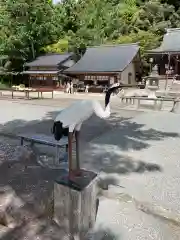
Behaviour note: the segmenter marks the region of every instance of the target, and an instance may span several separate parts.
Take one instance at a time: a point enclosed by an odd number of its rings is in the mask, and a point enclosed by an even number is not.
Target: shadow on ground
[[[89,142],[101,136],[106,133],[106,134],[110,131],[116,131],[119,135],[119,141],[115,144],[123,150],[135,149],[138,150],[148,147],[150,145],[146,142],[150,140],[158,141],[163,139],[167,137],[179,137],[178,133],[161,132],[154,129],[142,130],[142,128],[146,125],[137,123],[132,121],[132,117],[121,117],[116,113],[112,113],[110,118],[105,120],[106,119],[101,119],[94,115],[83,123],[81,131],[81,138],[82,142]],[[54,112],[49,112],[45,115],[43,119],[39,120],[27,121],[21,119],[17,119],[12,121],[7,122],[3,125],[0,125],[0,133],[8,133],[12,134],[27,133],[41,133],[51,135],[51,129],[53,125],[53,120],[60,111],[52,111]],[[105,144],[112,144],[112,139],[106,136],[106,140]],[[101,143],[104,144],[104,142]]]
[[[101,119],[93,115],[91,118],[84,122],[81,133],[82,155],[84,165],[97,170],[109,173],[127,174],[133,172],[142,173],[144,172],[161,171],[161,167],[156,164],[144,162],[140,159],[135,160],[130,157],[123,155],[123,151],[132,150],[139,150],[150,147],[150,141],[160,141],[166,138],[172,137],[174,138],[180,136],[176,133],[158,131],[154,129],[143,129],[144,124],[139,124],[131,118],[119,117],[116,113],[112,113],[111,117],[107,120]],[[55,111],[53,112],[48,112],[42,120],[29,121],[19,120],[10,121],[0,126],[1,132],[9,132],[14,134],[23,133],[41,133],[49,135],[51,134],[51,129],[53,124],[53,120],[59,112]],[[85,146],[85,144],[89,142],[92,142]],[[101,139],[99,140],[100,135]]]
[[[83,162],[91,168],[108,173],[126,174],[132,172],[136,172],[140,173],[146,171],[160,171],[161,167],[155,164],[145,163],[140,160],[135,161],[131,158],[118,153],[121,151],[138,150],[150,147],[150,141],[159,141],[169,137],[178,137],[180,136],[176,133],[158,131],[154,129],[143,129],[144,124],[139,124],[130,117],[128,119],[127,114],[119,113],[112,113],[110,118],[106,120],[97,117],[93,115],[90,119],[83,123],[81,134],[82,149],[86,151],[85,157],[83,157]],[[12,134],[25,133],[41,133],[51,135],[51,129],[53,124],[53,120],[59,112],[57,110],[46,114],[42,120],[26,121],[19,119],[5,123],[5,124],[0,126],[1,132],[8,132]],[[87,145],[85,144],[92,141],[93,145]],[[122,114],[122,118],[118,116]],[[99,136],[102,139],[99,141]],[[105,137],[101,137],[103,134]],[[108,134],[110,132],[113,134]]]
[[[139,173],[150,172],[158,171],[158,172],[162,171],[162,167],[155,163],[148,163],[140,160],[136,160],[133,158],[126,155],[119,154],[114,151],[111,152],[106,149],[104,149],[104,153],[102,148],[97,147],[93,145],[92,148],[87,150],[87,155],[83,156],[84,161],[84,165],[88,168],[93,169],[98,172],[102,172],[110,174],[111,174],[115,173],[123,175],[121,174]],[[86,155],[86,150],[85,153]]]
[[[148,163],[141,160],[135,160],[122,154],[122,150],[138,150],[149,147],[150,141],[159,141],[169,137],[179,137],[178,133],[172,133],[157,131],[154,129],[143,130],[144,125],[133,122],[133,119],[125,117],[120,117],[115,114],[112,114],[111,118],[106,121],[93,116],[82,125],[81,142],[91,142],[88,149],[82,149],[85,153],[83,160],[84,165],[91,169],[95,169],[97,171],[101,171],[107,174],[129,174],[133,172],[138,173],[159,171],[162,171],[162,167],[154,163]],[[38,205],[45,196],[52,196],[52,181],[56,175],[61,174],[61,172],[50,171],[40,168],[26,168],[22,166],[14,165],[11,169],[6,164],[2,164],[0,167],[0,186],[10,186],[15,191],[16,195],[26,203],[30,201],[38,204],[33,204],[33,210],[36,215]],[[6,124],[0,126],[1,132],[16,134],[21,133],[41,133],[50,135],[53,122],[57,112],[50,112],[40,121],[26,121],[19,119],[7,122]],[[98,137],[111,131],[117,132],[119,135],[119,140],[113,144],[112,136],[102,138],[101,142],[97,141]],[[10,235],[6,235],[2,240],[11,239],[16,239],[20,240],[24,239],[17,233],[15,238],[10,237],[15,236],[15,232]],[[55,231],[51,224],[50,225],[40,228],[39,232]],[[116,185],[116,180],[110,177],[103,180],[108,184]],[[104,240],[116,239],[112,232],[108,234],[104,234]],[[46,239],[59,239],[53,236]],[[26,226],[24,226],[24,231],[26,232]],[[39,221],[40,226],[42,221]]]
[[[0,239],[5,240],[13,239],[16,240],[34,239],[45,240],[54,240],[67,239],[66,233],[63,227],[58,226],[51,218],[53,210],[53,206],[52,202],[53,196],[53,189],[54,180],[58,175],[63,173],[62,171],[45,169],[36,165],[35,161],[29,161],[29,165],[24,162],[8,164],[5,162],[0,165],[0,191],[1,209],[3,209],[2,199],[5,197],[6,201],[8,200],[8,204],[6,204],[6,213],[12,215],[18,225],[14,228],[6,228],[5,233],[1,235],[2,228],[1,221],[1,215],[0,218]],[[87,240],[93,239],[106,240],[117,240],[116,236],[110,229],[98,229]]]
[[[13,240],[36,239],[41,239],[39,240],[47,239],[58,240],[60,236],[65,236],[64,230],[59,227],[55,222],[50,220],[49,217],[52,217],[53,209],[53,199],[54,179],[59,176],[63,174],[63,170],[51,170],[40,167],[33,157],[32,161],[24,162],[3,162],[0,166],[0,191],[1,211],[5,211],[7,216],[11,216],[18,225],[14,229],[7,228],[5,234],[1,237],[1,225],[0,226],[0,239],[4,240],[15,239]],[[0,224],[2,225],[2,220],[0,215]]]
[[[109,120],[109,124],[112,126],[111,130],[111,135],[108,134],[108,132],[104,131],[106,137],[104,141],[102,138],[102,142],[100,144],[112,145],[116,145],[124,151],[132,149],[135,150],[140,150],[148,147],[149,145],[148,141],[158,141],[171,137],[179,137],[179,134],[178,134],[174,132],[168,132],[158,131],[155,129],[143,129],[145,126],[145,124],[140,124],[136,122],[131,118],[122,118],[119,122],[117,116],[113,115],[114,118]],[[112,141],[112,135],[114,139],[115,134],[116,136],[116,141]],[[95,140],[94,143],[99,143],[100,142]]]
[[[119,236],[117,236],[111,229],[100,227],[102,228],[100,228],[93,232],[94,233],[90,236],[91,237],[85,240],[91,240],[89,239],[96,240],[120,240]]]

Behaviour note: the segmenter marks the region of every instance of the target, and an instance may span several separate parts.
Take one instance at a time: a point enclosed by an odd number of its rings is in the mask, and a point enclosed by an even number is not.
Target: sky
[[[60,2],[60,0],[53,0],[53,2],[54,4]]]

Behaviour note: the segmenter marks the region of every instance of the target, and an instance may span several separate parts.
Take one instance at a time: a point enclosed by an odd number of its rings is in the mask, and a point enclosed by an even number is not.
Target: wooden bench
[[[18,136],[20,139],[20,143],[22,147],[24,143],[24,141],[29,142],[30,142],[31,147],[32,146],[36,143],[44,145],[56,147],[56,161],[59,161],[58,156],[59,158],[59,148],[65,148],[66,153],[68,150],[68,137],[63,137],[60,141],[56,141],[53,137],[54,136],[50,136],[42,134],[19,134]]]
[[[43,96],[43,93],[51,93],[52,100],[54,96],[53,88],[52,90],[48,89],[42,89],[26,90],[19,90],[11,89],[12,99],[14,98],[14,93],[17,92],[23,93],[25,94],[25,98],[30,99],[30,93],[37,93],[38,95],[38,99],[41,98],[42,100]]]
[[[35,88],[35,92],[39,93],[38,94],[38,98],[41,98],[42,100],[43,96],[43,93],[51,93],[52,100],[54,97],[54,89],[41,88],[37,88],[36,90]],[[40,96],[41,94],[41,97]]]
[[[140,100],[141,101],[153,101],[154,103],[154,105],[152,106],[154,109],[155,110],[161,110],[162,108],[163,102],[172,102],[173,106],[171,110],[171,112],[176,112],[176,111],[178,108],[180,100],[179,98],[163,97],[152,98],[144,97],[130,97],[126,96],[128,97],[121,97],[121,102],[132,104],[135,104],[135,99],[137,102],[137,108],[139,108],[141,104]],[[159,102],[159,107],[158,105]]]

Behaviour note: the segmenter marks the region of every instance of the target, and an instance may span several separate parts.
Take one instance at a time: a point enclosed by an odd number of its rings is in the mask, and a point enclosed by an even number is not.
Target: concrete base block
[[[97,209],[97,175],[93,172],[83,170],[82,176],[76,178],[73,183],[69,181],[68,176],[64,176],[57,179],[54,185],[54,219],[59,226],[65,230],[67,236],[67,240],[76,239],[80,240],[84,238],[90,229],[94,226],[96,217]]]

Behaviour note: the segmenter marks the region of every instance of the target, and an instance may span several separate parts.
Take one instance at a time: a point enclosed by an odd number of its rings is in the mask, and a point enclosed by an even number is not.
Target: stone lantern
[[[158,68],[156,64],[152,69],[152,70],[151,74],[147,77],[147,86],[146,84],[148,91],[149,89],[148,94],[148,98],[157,98],[155,92],[156,94],[156,92],[159,88],[159,79]]]

